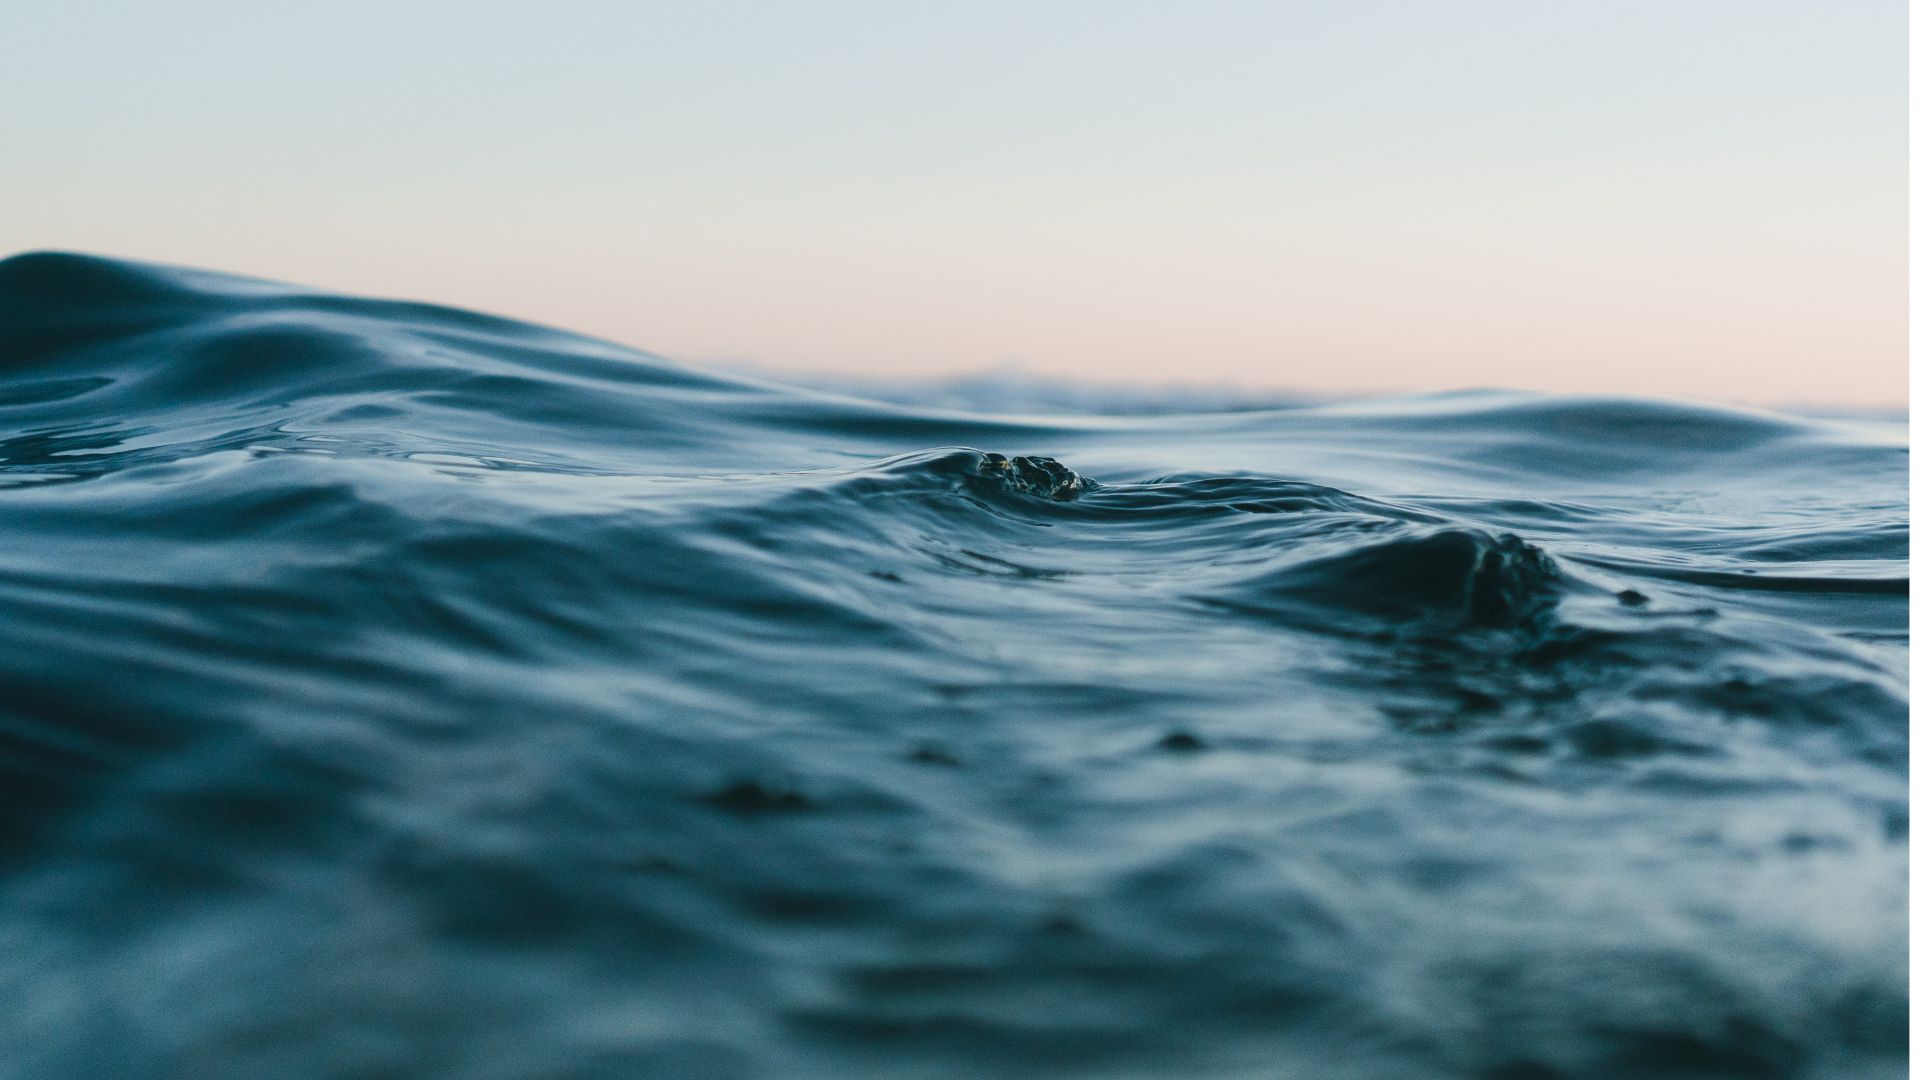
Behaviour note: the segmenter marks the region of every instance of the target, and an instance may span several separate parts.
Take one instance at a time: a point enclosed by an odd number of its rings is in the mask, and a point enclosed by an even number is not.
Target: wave
[[[976,414],[705,372],[603,341],[456,310],[64,253],[0,261],[0,863],[11,897],[0,909],[0,1057],[32,1076],[142,1075],[160,1061],[195,1075],[1703,1076],[1896,1076],[1905,1056],[1907,515],[1905,426],[1653,401],[1480,392],[1287,409],[1121,415]]]

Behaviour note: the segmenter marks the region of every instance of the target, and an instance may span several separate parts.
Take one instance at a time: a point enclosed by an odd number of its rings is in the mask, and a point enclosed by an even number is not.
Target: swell
[[[65,254],[34,254],[0,261],[0,361],[7,375],[0,402],[10,429],[9,457],[26,464],[49,464],[27,452],[40,440],[78,438],[97,445],[195,432],[200,420],[234,429],[268,427],[279,444],[337,439],[376,441],[400,432],[418,448],[480,444],[505,455],[620,467],[623,445],[644,452],[647,465],[670,465],[675,450],[713,452],[729,445],[750,454],[758,428],[842,428],[878,438],[1019,429],[983,418],[964,422],[696,371],[637,351],[519,323],[428,305],[328,296],[270,283]]]

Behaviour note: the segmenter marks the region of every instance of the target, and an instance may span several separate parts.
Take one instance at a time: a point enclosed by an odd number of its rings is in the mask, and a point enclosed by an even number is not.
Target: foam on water
[[[0,993],[0,1073],[24,1077],[319,1076],[1859,1077],[1905,1073],[1907,514],[1905,426],[1642,401],[1477,393],[1283,410],[1103,417],[988,416],[884,403],[702,372],[603,342],[469,313],[94,258],[43,253],[0,262]]]

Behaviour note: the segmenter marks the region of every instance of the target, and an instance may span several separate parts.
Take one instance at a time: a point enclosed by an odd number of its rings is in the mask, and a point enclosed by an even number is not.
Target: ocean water
[[[705,373],[611,344],[481,315],[91,257],[38,253],[0,263],[0,1056],[4,1077],[735,1077],[1468,1078],[1895,1077],[1906,1069],[1908,520],[1905,422],[1811,419],[1665,402],[1475,393],[1280,410],[1112,416],[953,412]]]

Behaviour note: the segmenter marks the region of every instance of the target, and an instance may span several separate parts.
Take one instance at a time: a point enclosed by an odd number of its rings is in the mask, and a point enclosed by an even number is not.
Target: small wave
[[[1358,540],[1347,550],[1320,556],[1263,575],[1246,584],[1244,593],[1265,602],[1267,611],[1284,612],[1301,599],[1379,617],[1381,627],[1412,624],[1456,629],[1517,627],[1537,622],[1553,608],[1561,575],[1553,560],[1538,548],[1510,535],[1495,536],[1474,530],[1444,528],[1415,531],[1389,538]]]

